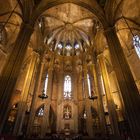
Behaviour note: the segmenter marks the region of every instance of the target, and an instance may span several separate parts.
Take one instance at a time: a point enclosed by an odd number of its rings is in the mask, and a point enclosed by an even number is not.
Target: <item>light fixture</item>
[[[98,98],[96,95],[92,95],[88,97],[90,98],[89,99],[94,101],[94,100]]]
[[[43,101],[43,99],[47,99],[49,97],[45,94],[43,93],[37,97],[41,98]]]

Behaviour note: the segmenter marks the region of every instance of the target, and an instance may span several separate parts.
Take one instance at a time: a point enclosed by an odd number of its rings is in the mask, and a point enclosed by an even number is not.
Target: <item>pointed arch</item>
[[[67,75],[64,77],[64,99],[71,99],[72,87],[72,85],[71,76]]]
[[[44,115],[44,104],[43,104],[37,109],[36,114],[36,116],[40,116],[40,117]]]

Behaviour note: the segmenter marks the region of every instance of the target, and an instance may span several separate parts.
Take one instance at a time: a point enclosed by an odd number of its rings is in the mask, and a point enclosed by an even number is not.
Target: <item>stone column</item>
[[[110,83],[110,87],[114,101],[115,105],[117,105],[116,111],[118,115],[118,121],[123,121],[124,120],[123,115],[124,117],[124,107],[123,102],[120,91],[116,77],[115,71],[114,70],[110,72],[109,75]]]
[[[140,138],[140,97],[139,92],[136,85],[133,77],[129,66],[127,62],[120,43],[118,37],[114,28],[105,28],[105,33],[104,33],[107,40],[111,56],[111,60],[117,77],[118,82],[121,92],[127,115],[128,120],[135,140],[139,140]]]
[[[79,133],[82,133],[84,128],[83,127],[83,120],[82,122],[83,116],[83,112],[84,108],[83,103],[84,98],[83,87],[83,82],[82,71],[78,71],[77,76],[78,77],[77,80],[78,78],[77,83],[77,92],[78,106],[78,125]],[[80,67],[82,67],[81,65]]]
[[[30,109],[29,121],[28,123],[26,135],[29,136],[31,133],[33,128],[35,116],[36,110],[35,110],[36,108],[36,104],[38,97],[40,87],[41,83],[41,80],[42,76],[45,63],[44,62],[44,57],[45,53],[40,56],[40,61],[37,69],[36,80],[33,94],[32,101]]]
[[[18,76],[21,68],[24,57],[26,53],[29,41],[31,36],[33,32],[33,27],[31,25],[27,24],[22,24],[17,38],[15,42],[14,47],[10,56],[1,74],[0,81],[0,134],[2,130],[7,117],[8,111],[8,105],[10,101]]]
[[[110,84],[107,70],[103,55],[100,55],[98,58],[101,71],[105,87],[106,95],[107,102],[108,106],[109,116],[111,124],[112,130],[114,135],[119,136],[119,132],[118,123],[117,115],[116,113],[115,106],[111,93],[110,88]]]
[[[51,101],[52,97],[51,99],[52,95],[53,83],[53,66],[54,58],[52,58],[50,66],[48,70],[48,79],[47,94],[48,98],[46,99],[44,107],[43,124],[42,122],[42,133],[41,133],[43,138],[44,136],[45,138],[46,133],[49,133],[50,131],[50,124],[49,119],[50,113]]]
[[[99,80],[97,73],[97,66],[96,62],[94,62],[96,63],[91,65],[91,69],[94,79],[95,88],[95,92],[97,96],[98,107],[98,111],[100,124],[100,130],[102,135],[105,135],[106,133],[106,123],[104,111],[103,103],[101,91],[100,93],[98,87],[99,89],[98,81],[99,83],[98,79]]]
[[[1,74],[1,73],[5,65],[7,58],[8,54],[3,50],[1,48],[1,43],[0,45],[0,76]]]
[[[74,130],[77,134],[78,132],[78,116],[79,118],[78,113],[78,105],[77,96],[78,88],[77,90],[78,85],[77,80],[77,73],[73,72],[72,73],[72,92],[73,104],[73,108],[74,108],[72,112],[74,112],[72,114],[74,122],[73,125],[74,123]]]
[[[60,73],[58,70],[58,75],[59,73],[58,78],[58,82],[59,80],[58,85],[58,92],[57,107],[57,132],[59,132],[63,129],[61,123],[63,122],[61,121],[62,119],[63,114],[62,116],[63,109],[62,111],[63,107],[62,108],[61,104],[64,98],[63,96],[64,82],[64,73],[62,69],[60,69]]]
[[[88,73],[86,65],[84,65],[84,88],[85,102],[85,109],[87,114],[86,123],[86,128],[89,136],[92,137],[93,137],[93,124],[91,110],[91,100],[89,100],[88,84],[87,79],[87,71]]]
[[[21,100],[18,105],[18,110],[16,119],[13,133],[15,134],[13,135],[20,135],[20,134],[22,131],[22,126],[24,121],[25,113],[27,109],[27,100],[30,88],[30,86],[32,83],[33,78],[35,71],[38,58],[38,54],[35,52],[33,52],[31,58],[28,68],[25,79],[23,86],[22,92],[21,95]]]

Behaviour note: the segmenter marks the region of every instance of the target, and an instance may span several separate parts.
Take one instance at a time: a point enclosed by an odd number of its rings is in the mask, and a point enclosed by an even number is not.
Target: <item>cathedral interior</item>
[[[139,0],[47,0],[0,0],[0,140],[30,139],[57,140],[140,140],[140,4]]]

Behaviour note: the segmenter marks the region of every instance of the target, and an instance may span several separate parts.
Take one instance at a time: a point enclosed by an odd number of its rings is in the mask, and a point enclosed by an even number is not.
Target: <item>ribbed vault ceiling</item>
[[[40,27],[43,26],[43,21],[45,24],[45,33],[44,31],[45,36],[45,40],[49,46],[51,50],[59,52],[58,53],[58,54],[71,56],[72,55],[77,55],[81,53],[82,52],[87,51],[88,48],[91,47],[91,43],[93,38],[93,31],[96,22],[95,17],[92,13],[87,10],[86,9],[71,3],[67,3],[65,4],[59,5],[52,8],[48,10],[43,14],[42,19],[40,19],[40,24],[39,22]]]

